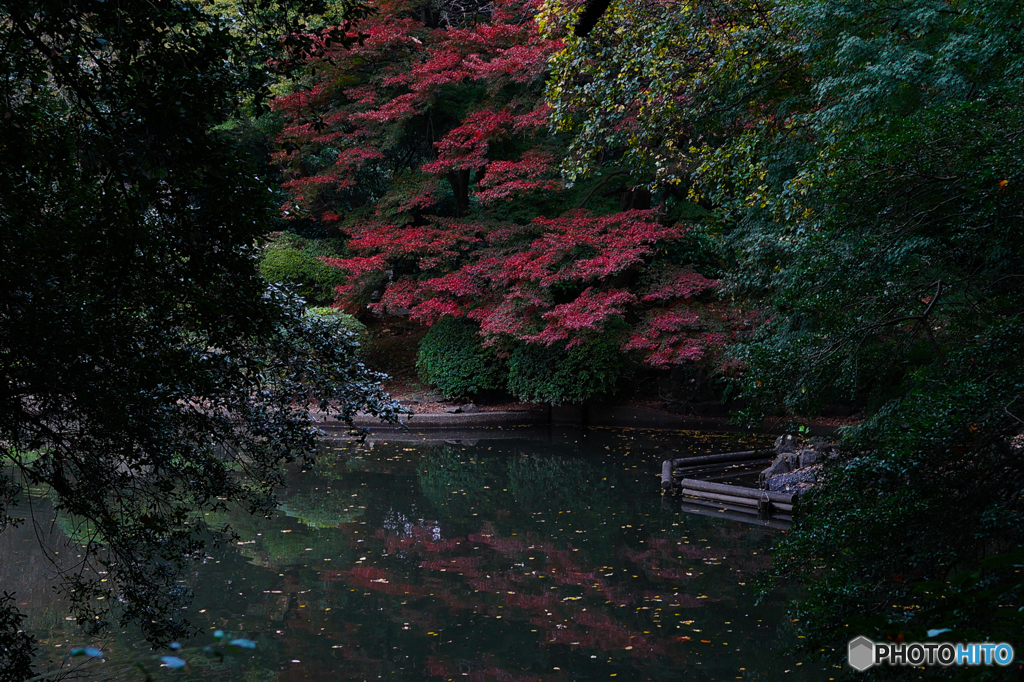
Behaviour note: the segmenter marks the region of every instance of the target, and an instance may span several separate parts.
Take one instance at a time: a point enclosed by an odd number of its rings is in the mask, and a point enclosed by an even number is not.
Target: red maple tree
[[[285,122],[275,159],[286,173],[290,197],[282,209],[287,219],[335,224],[346,236],[350,256],[325,261],[346,271],[350,279],[338,291],[338,305],[352,311],[368,309],[379,314],[406,313],[429,325],[446,316],[475,319],[487,344],[526,343],[569,348],[616,328],[623,351],[634,351],[656,368],[699,359],[724,339],[700,301],[717,284],[674,257],[671,246],[687,240],[688,224],[668,221],[659,210],[612,210],[592,191],[580,202],[581,188],[566,188],[556,169],[565,145],[549,128],[543,86],[549,57],[561,48],[561,41],[542,37],[534,20],[540,4],[533,0],[497,0],[493,3],[426,10],[407,0],[385,0],[376,4],[376,13],[358,26],[359,43],[348,49],[325,46],[308,58],[307,77],[273,104]]]

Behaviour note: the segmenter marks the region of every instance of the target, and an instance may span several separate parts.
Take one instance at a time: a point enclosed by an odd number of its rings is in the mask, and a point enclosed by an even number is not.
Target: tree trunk
[[[452,188],[455,197],[457,217],[462,217],[468,212],[469,204],[468,194],[470,175],[469,169],[461,169],[447,173],[446,177]]]

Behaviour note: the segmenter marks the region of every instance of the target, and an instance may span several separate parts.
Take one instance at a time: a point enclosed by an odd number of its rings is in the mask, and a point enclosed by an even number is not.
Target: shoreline
[[[680,416],[648,406],[613,405],[566,405],[548,408],[511,410],[492,410],[463,413],[429,412],[409,415],[398,424],[387,424],[370,415],[360,414],[355,416],[355,426],[373,432],[411,432],[516,427],[548,427],[615,428],[672,431],[691,431],[696,430],[741,433],[746,432],[773,435],[783,434],[782,420],[766,420],[757,431],[733,425],[727,418]],[[826,436],[834,434],[841,425],[825,424],[810,424],[808,436]],[[321,428],[330,431],[346,429],[345,423],[338,421],[326,421],[325,413],[313,412]]]

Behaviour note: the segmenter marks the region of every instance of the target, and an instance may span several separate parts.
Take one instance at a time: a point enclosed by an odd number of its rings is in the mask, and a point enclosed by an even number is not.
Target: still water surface
[[[667,457],[749,448],[753,444],[720,434],[593,430],[484,431],[468,440],[426,443],[378,440],[361,445],[326,439],[316,470],[294,472],[279,514],[270,519],[254,519],[240,512],[210,520],[230,523],[241,536],[238,542],[212,550],[187,578],[196,593],[190,619],[203,631],[182,655],[192,663],[188,671],[157,671],[158,679],[243,680],[247,682],[290,682],[300,680],[468,680],[475,682],[829,680],[831,673],[782,653],[795,637],[783,611],[786,594],[775,593],[758,603],[754,577],[769,566],[768,551],[781,531],[685,513],[659,495],[660,462]],[[70,646],[92,643],[103,647],[112,660],[88,664],[87,679],[141,679],[124,662],[149,651],[129,633],[116,632],[102,642],[85,641],[59,602],[31,581],[19,599],[33,615],[29,624],[42,638],[44,657],[58,663]],[[30,539],[8,531],[0,536],[8,579],[39,574]],[[199,653],[217,628],[258,642],[254,654],[217,662]]]

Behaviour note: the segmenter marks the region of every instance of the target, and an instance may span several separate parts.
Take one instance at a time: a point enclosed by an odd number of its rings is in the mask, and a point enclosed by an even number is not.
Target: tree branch
[[[578,209],[583,208],[598,190],[605,186],[612,178],[623,175],[628,175],[630,171],[624,170],[617,170],[607,175],[596,185],[592,189],[587,195],[576,207]]]

